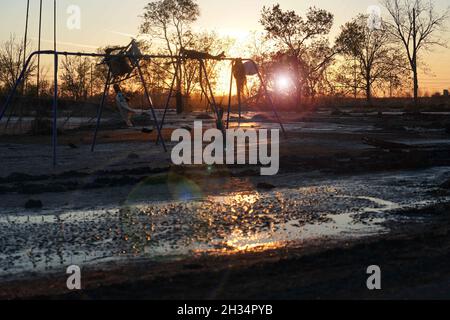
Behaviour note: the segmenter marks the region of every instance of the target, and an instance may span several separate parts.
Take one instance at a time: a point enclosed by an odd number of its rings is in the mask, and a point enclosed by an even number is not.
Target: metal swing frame
[[[43,51],[36,51],[30,54],[18,78],[13,87],[10,91],[4,104],[0,112],[0,121],[3,119],[15,96],[19,87],[24,80],[27,71],[34,57],[43,55],[54,56],[54,90],[52,112],[52,138],[53,160],[53,166],[57,166],[57,143],[58,139],[57,124],[59,92],[58,82],[59,60],[61,56],[66,57],[74,57],[111,58],[125,58],[132,62],[133,66],[137,71],[143,87],[147,102],[158,132],[158,142],[161,141],[164,151],[167,152],[167,148],[161,132],[162,128],[156,114],[153,102],[142,72],[140,62],[143,60],[158,59],[156,58],[167,59],[175,58],[167,55],[136,55],[129,52],[130,46],[120,49],[127,49],[118,54],[110,54],[88,53],[60,51],[45,50]],[[102,98],[97,110],[97,118],[93,141],[91,147],[92,153],[95,149],[99,130],[104,107],[111,85],[128,79],[132,76],[130,74],[122,80],[118,80],[113,77],[110,66],[108,67],[107,76],[103,93]]]
[[[252,59],[232,58],[219,58],[203,59],[184,57],[176,57],[177,60],[175,73],[169,90],[168,98],[165,105],[163,116],[161,122],[161,130],[164,126],[166,117],[170,103],[170,100],[175,89],[175,84],[179,70],[181,67],[183,60],[189,59],[198,61],[200,66],[199,71],[201,80],[204,75],[206,82],[206,90],[201,82],[201,89],[206,98],[208,103],[212,105],[217,123],[221,120],[221,114],[215,98],[204,60],[229,61],[231,64],[231,70],[230,87],[228,97],[227,115],[226,124],[226,129],[228,129],[230,125],[231,106],[234,77],[233,72],[233,64],[238,61],[245,62],[249,62],[253,63],[257,71],[257,75],[267,99],[285,137],[287,136],[286,130],[277,110],[258,66]],[[238,91],[239,125],[241,121],[242,111],[242,101],[240,97],[240,93]]]
[[[58,88],[58,68],[60,56],[67,57],[71,56],[109,59],[113,58],[126,59],[130,62],[133,69],[122,81],[113,75],[110,66],[108,66],[107,76],[101,101],[97,111],[97,118],[95,130],[91,148],[91,152],[95,151],[95,147],[97,143],[97,139],[104,107],[111,85],[117,83],[127,80],[131,77],[132,72],[137,71],[143,87],[149,109],[150,109],[157,131],[157,137],[156,144],[161,143],[165,152],[167,152],[167,147],[162,134],[167,114],[175,87],[176,80],[181,69],[183,61],[188,60],[197,60],[200,65],[200,74],[205,77],[207,88],[206,92],[209,93],[216,119],[218,126],[221,115],[214,94],[205,64],[205,60],[230,61],[232,64],[239,60],[244,62],[251,61],[255,64],[260,81],[273,112],[284,134],[286,135],[285,129],[270,95],[266,84],[257,66],[252,59],[230,58],[200,59],[187,56],[155,55],[145,55],[134,51],[136,44],[134,40],[127,47],[117,48],[119,54],[109,54],[72,52],[52,50],[46,50],[36,51],[30,54],[24,65],[19,77],[10,91],[4,104],[0,112],[0,122],[3,119],[20,85],[25,79],[26,72],[30,66],[32,60],[35,56],[39,57],[43,55],[54,56],[54,90],[52,112],[52,138],[53,166],[56,167],[57,163],[57,151],[58,135],[57,128],[58,106],[58,99],[59,95]],[[167,99],[165,104],[163,116],[160,123],[157,117],[154,105],[144,77],[141,66],[141,61],[151,60],[153,59],[167,59],[172,61],[175,65],[175,70],[174,75]],[[231,99],[234,79],[232,70],[231,76],[226,128],[229,128],[231,108]],[[239,124],[241,116],[241,103],[239,103]]]
[[[157,142],[161,141],[164,151],[167,152],[167,148],[162,135],[162,128],[160,125],[155,111],[154,104],[147,86],[140,64],[141,60],[146,60],[153,59],[157,56],[147,56],[144,58],[140,51],[134,39],[127,47],[120,48],[116,48],[112,51],[120,51],[116,54],[106,54],[102,63],[108,65],[108,71],[101,102],[97,114],[97,121],[91,148],[91,152],[94,152],[96,144],[105,102],[109,94],[111,85],[120,83],[132,78],[132,74],[137,70],[139,78],[143,87],[147,103],[152,115],[157,132]],[[122,79],[120,75],[115,75],[110,64],[107,62],[112,60],[110,59],[125,59],[130,63],[131,69]]]

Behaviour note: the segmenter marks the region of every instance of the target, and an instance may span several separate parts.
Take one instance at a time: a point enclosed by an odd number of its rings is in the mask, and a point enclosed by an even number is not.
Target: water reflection
[[[408,186],[394,193],[384,184],[377,185],[350,180],[300,188],[279,189],[273,192],[261,193],[254,191],[235,193],[224,196],[205,196],[197,194],[195,200],[182,200],[174,202],[147,202],[115,208],[87,211],[72,211],[59,216],[50,215],[0,216],[0,276],[23,271],[41,271],[69,264],[81,264],[137,258],[168,259],[195,254],[231,254],[281,248],[294,241],[305,241],[320,237],[349,235],[354,236],[383,232],[379,223],[389,218],[388,211],[406,205],[405,199],[419,203],[424,200],[417,190],[423,190],[423,185],[418,184],[417,189]],[[402,196],[397,203],[388,197],[393,194]]]

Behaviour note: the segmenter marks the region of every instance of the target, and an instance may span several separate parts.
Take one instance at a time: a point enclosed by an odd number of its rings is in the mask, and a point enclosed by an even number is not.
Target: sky
[[[132,36],[136,36],[141,20],[140,16],[149,0],[58,0],[58,46],[59,50],[84,51],[92,51],[101,46],[120,44],[126,45]],[[259,20],[262,7],[279,3],[283,9],[292,9],[303,15],[309,7],[314,6],[331,11],[335,16],[335,21],[332,33],[332,38],[336,35],[342,25],[360,13],[366,13],[368,6],[380,4],[377,0],[227,0],[197,0],[201,10],[201,17],[195,24],[195,30],[203,30],[214,31],[221,35],[234,37],[244,41],[250,32],[261,30]],[[425,56],[428,66],[428,73],[422,75],[422,84],[430,93],[450,88],[450,49],[437,48]],[[8,40],[11,34],[15,34],[18,39],[23,37],[25,25],[26,0],[0,0],[0,42]],[[53,0],[43,0],[44,11],[43,18],[43,49],[52,49],[53,32],[52,28]],[[36,45],[38,33],[38,16],[39,0],[31,0],[29,37]],[[69,30],[65,24],[69,15],[66,11],[70,5],[78,5],[81,10],[81,30]],[[439,11],[444,10],[450,5],[449,0],[433,0]],[[446,33],[445,38],[450,40],[450,34]]]

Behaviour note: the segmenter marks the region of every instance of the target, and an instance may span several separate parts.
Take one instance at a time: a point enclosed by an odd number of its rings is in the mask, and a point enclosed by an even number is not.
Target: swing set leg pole
[[[180,62],[177,62],[175,73],[172,81],[168,96],[166,102],[164,111],[160,126],[160,131],[162,132],[165,122],[165,121],[172,96],[172,94],[173,94],[178,71],[181,65]],[[159,136],[158,135],[157,142],[158,145],[160,140]]]
[[[58,54],[55,53],[54,62],[54,87],[53,108],[53,130],[52,128],[53,134],[52,140],[53,148],[53,167],[56,167],[57,163],[57,138],[58,132],[57,132],[58,100],[58,73],[59,63]]]
[[[211,96],[211,100],[214,108],[214,112],[215,112],[218,123],[217,124],[221,121],[217,105],[215,99],[213,91],[209,80],[206,68],[203,61],[200,61],[201,66],[201,70],[203,70],[205,77],[206,83],[208,87],[209,92]]]
[[[202,95],[205,96],[206,102],[207,104],[205,112],[209,114],[210,108],[212,105],[211,101],[209,98],[208,94],[203,85],[203,72],[202,63],[203,62],[199,61],[199,78],[200,86],[202,91]],[[214,111],[213,109],[212,111]]]
[[[152,100],[150,95],[141,69],[140,64],[137,64],[137,69],[144,89],[147,101],[152,113],[153,118],[155,122],[155,125],[157,129],[158,133],[157,144],[159,140],[160,141],[161,141],[164,151],[167,152],[167,148],[164,139],[162,135],[161,129],[162,129],[158,121],[154,108]]]
[[[234,79],[233,74],[233,64],[232,62],[231,69],[230,85],[229,94],[228,105],[227,116],[227,124],[226,128],[229,129],[230,120],[231,106],[232,98],[233,80]]]
[[[258,76],[262,85],[265,94],[271,106],[273,112],[277,119],[278,123],[279,123],[282,130],[284,136],[287,137],[287,134],[282,121],[277,111],[271,96],[270,95],[268,91],[266,83],[265,84],[264,80],[258,68]]]
[[[102,99],[97,111],[97,118],[95,131],[91,148],[91,152],[94,152],[96,145],[99,129],[100,127],[103,110],[105,103],[107,97],[109,93],[111,76],[111,70],[108,70],[108,73],[102,97]]]
[[[32,54],[28,59],[25,64],[18,78],[10,92],[4,105],[0,113],[0,121],[2,120],[11,102],[15,95],[20,84],[21,84],[25,77],[25,75],[29,65],[32,58],[35,54]]]
[[[242,127],[241,126],[242,114],[242,105],[241,92],[241,88],[236,89],[238,90],[237,94],[238,100],[238,128]]]

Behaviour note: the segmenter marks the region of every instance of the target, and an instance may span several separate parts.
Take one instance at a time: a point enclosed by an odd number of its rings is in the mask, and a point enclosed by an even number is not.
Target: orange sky
[[[96,47],[114,44],[124,44],[128,42],[131,36],[136,35],[140,21],[139,16],[148,0],[58,0],[59,49],[77,51],[95,51]],[[301,14],[310,6],[314,6],[328,10],[335,14],[335,25],[332,32],[332,37],[336,36],[340,26],[359,13],[365,13],[369,5],[377,5],[379,0],[345,0],[341,1],[329,0],[232,0],[223,1],[215,0],[198,0],[201,10],[201,16],[194,29],[215,31],[220,34],[238,38],[240,46],[245,42],[250,32],[254,30],[261,30],[259,23],[260,12],[263,5],[271,5],[279,2],[284,9],[294,9]],[[445,88],[450,88],[450,49],[436,48],[432,53],[428,53],[423,57],[431,72],[421,77],[421,83],[424,91],[432,92],[441,91]],[[11,32],[22,38],[24,29],[26,0],[3,1],[0,13],[0,42],[8,39]],[[80,6],[82,14],[81,30],[68,30],[66,26],[67,12],[67,7],[74,4]],[[43,39],[48,40],[52,39],[52,0],[44,0],[44,16]],[[37,35],[38,0],[31,0],[30,38],[35,39]],[[444,10],[448,5],[448,0],[435,0],[436,7],[440,10]],[[43,48],[52,48],[51,41],[44,41]],[[450,40],[449,32],[444,36]]]

